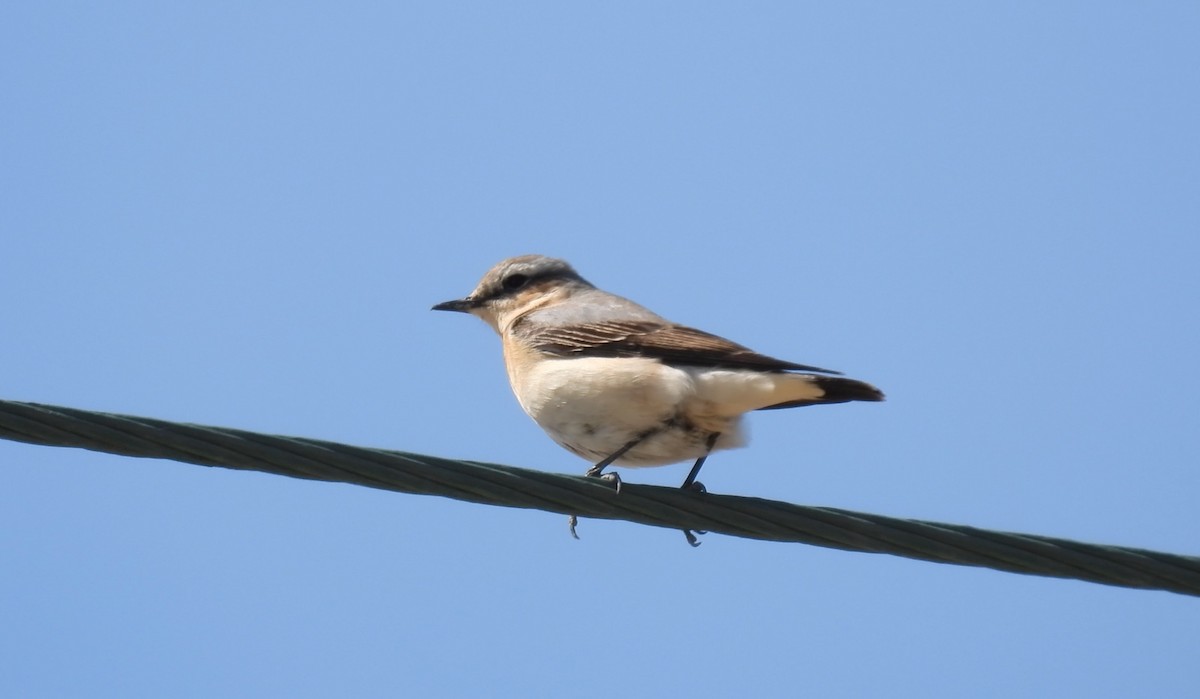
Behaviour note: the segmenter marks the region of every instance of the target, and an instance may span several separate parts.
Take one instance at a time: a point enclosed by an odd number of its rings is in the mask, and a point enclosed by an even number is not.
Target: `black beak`
[[[431,310],[442,311],[469,312],[475,305],[471,299],[460,299],[445,302],[434,305]]]

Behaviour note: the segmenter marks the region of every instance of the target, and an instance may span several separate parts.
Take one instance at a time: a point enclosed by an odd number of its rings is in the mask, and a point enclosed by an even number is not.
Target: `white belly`
[[[739,416],[747,407],[728,411],[713,401],[713,382],[696,371],[666,366],[656,360],[635,358],[555,358],[534,362],[527,370],[510,375],[517,398],[526,412],[559,444],[591,462],[601,461],[634,439],[652,433],[614,463],[624,466],[655,466],[698,458],[707,452],[707,440],[715,432],[722,434],[713,449],[727,449],[743,445]]]

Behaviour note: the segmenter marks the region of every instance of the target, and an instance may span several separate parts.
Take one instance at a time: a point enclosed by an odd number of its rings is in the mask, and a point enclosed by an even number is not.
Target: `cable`
[[[888,517],[833,508],[804,506],[758,498],[690,492],[678,489],[625,483],[618,494],[607,481],[508,466],[361,447],[303,438],[275,436],[244,431],[21,402],[0,400],[0,438],[42,445],[76,447],[129,456],[171,459],[193,464],[259,471],[298,478],[347,483],[407,493],[443,496],[477,503],[535,509],[594,518],[616,519],[682,530],[705,530],[739,537],[802,543],[845,550],[888,554],[929,561],[984,567],[1010,572],[1075,579],[1110,585],[1163,590],[1200,597],[1200,558],[1125,547],[1097,545],[1050,537],[990,531],[967,526]]]

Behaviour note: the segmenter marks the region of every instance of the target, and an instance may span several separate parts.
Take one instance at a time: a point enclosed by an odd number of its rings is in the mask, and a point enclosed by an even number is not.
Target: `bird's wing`
[[[763,371],[801,371],[840,374],[835,371],[788,362],[757,353],[745,347],[715,335],[688,327],[655,321],[599,321],[579,324],[548,324],[533,322],[517,322],[511,330],[540,352],[561,357],[644,357],[657,359],[669,364],[747,369]]]

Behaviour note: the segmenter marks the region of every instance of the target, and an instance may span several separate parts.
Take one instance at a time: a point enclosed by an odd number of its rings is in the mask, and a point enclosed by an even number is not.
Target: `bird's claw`
[[[618,474],[614,472],[604,473],[599,469],[595,467],[586,472],[585,476],[597,478],[608,483],[612,483],[616,493],[620,493],[622,484],[622,480]],[[569,516],[568,523],[569,529],[572,537],[579,541],[580,538],[577,533],[576,529],[578,522],[578,517],[573,514]]]
[[[683,529],[682,531],[688,543],[692,547],[698,547],[701,543],[697,537],[699,535],[703,535],[707,534],[707,530],[697,530]],[[578,517],[575,515],[569,515],[568,520],[569,532],[574,539],[579,540],[580,538],[577,533],[576,529],[578,522]]]
[[[603,472],[603,466],[598,466],[590,468],[584,475],[587,477],[597,478],[614,484],[615,491],[619,493],[621,489],[622,482],[620,476],[614,472]]]
[[[695,481],[682,487],[683,490],[699,494],[707,493],[707,490],[703,483]]]

